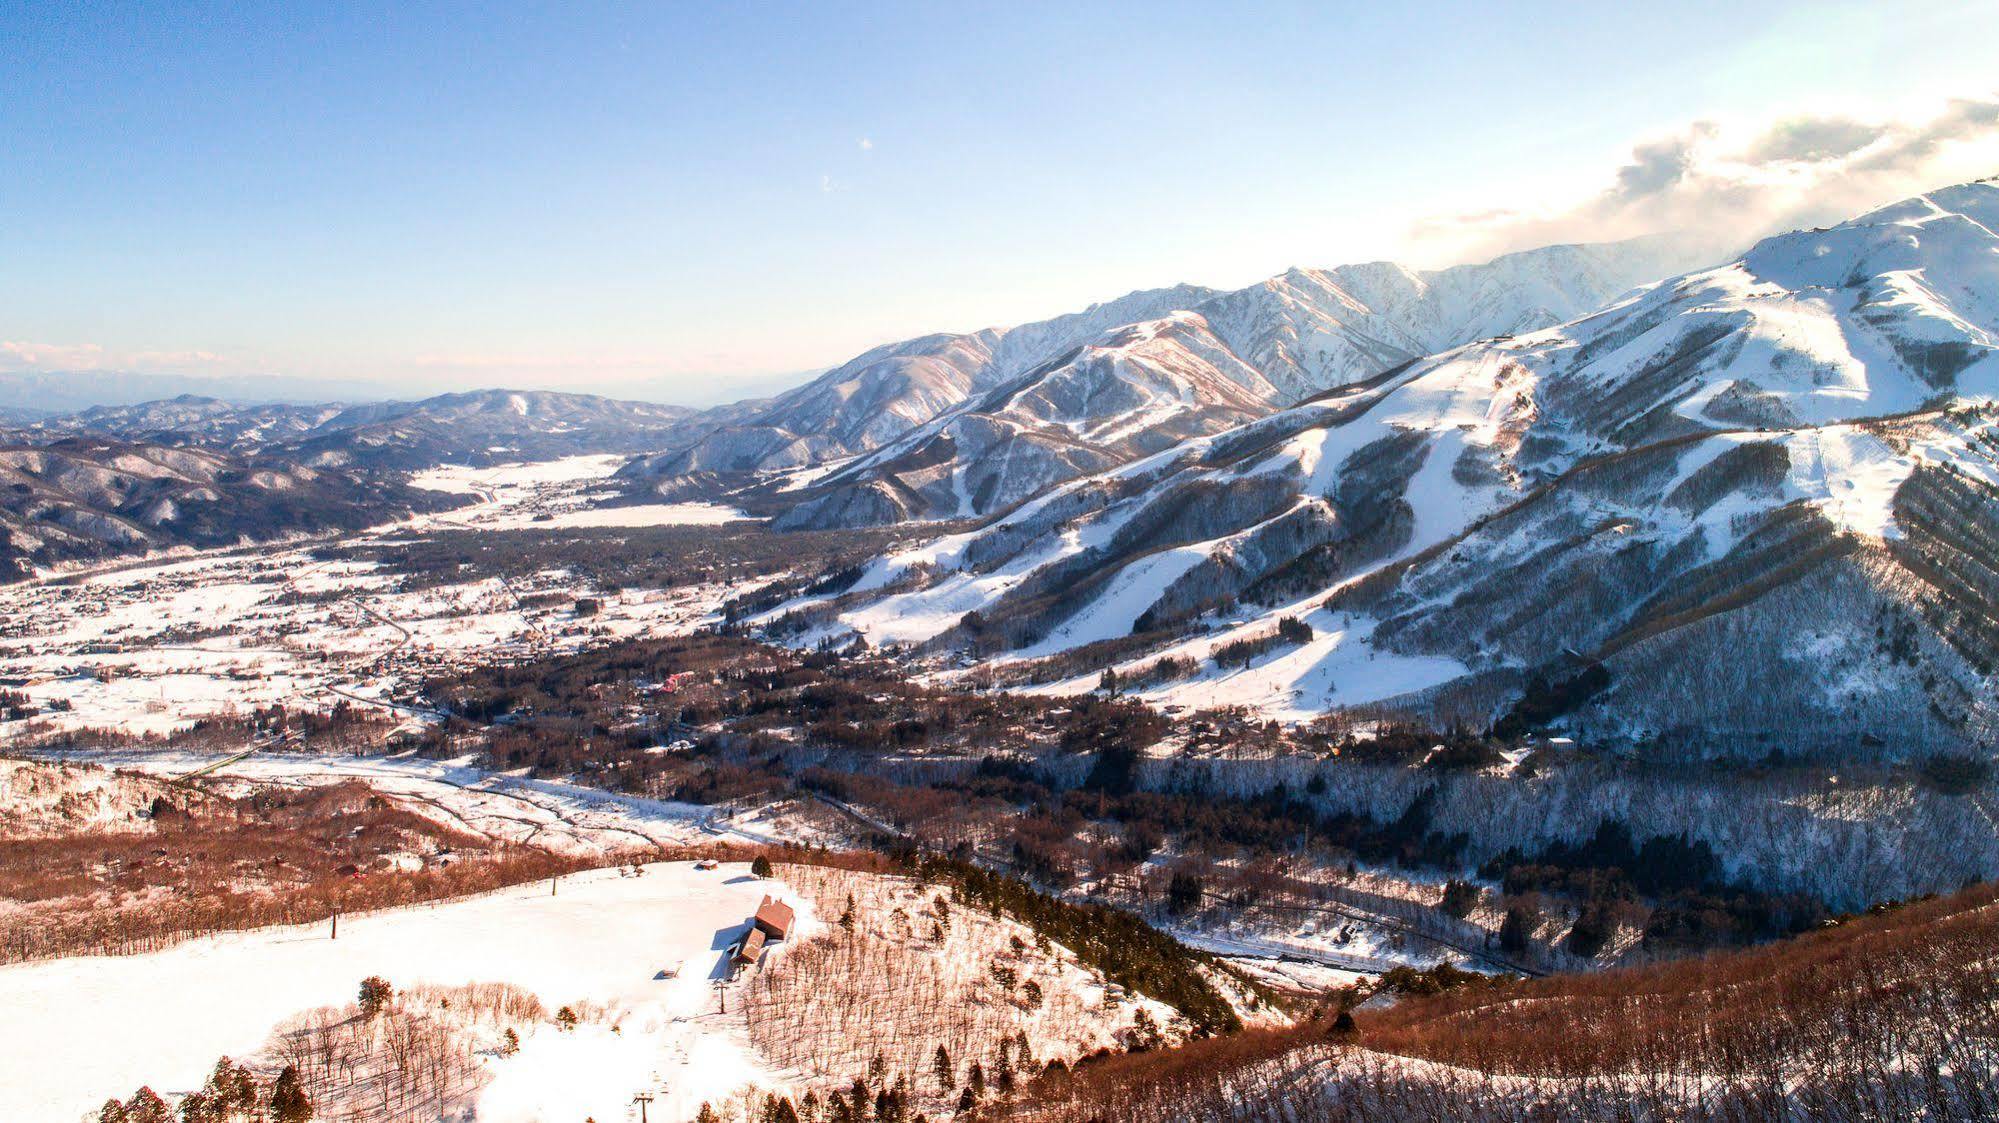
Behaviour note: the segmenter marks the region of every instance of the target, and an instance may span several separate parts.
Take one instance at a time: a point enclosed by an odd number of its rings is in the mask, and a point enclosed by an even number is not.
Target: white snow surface
[[[143,1083],[167,1093],[196,1089],[219,1055],[252,1056],[285,1017],[314,1007],[351,1002],[360,979],[378,974],[397,984],[504,981],[533,990],[550,1008],[587,1001],[611,1008],[621,1032],[589,1022],[572,1034],[545,1029],[525,1039],[517,1056],[491,1059],[493,1078],[475,1105],[480,1123],[566,1123],[586,1117],[621,1120],[634,1092],[652,1090],[657,1119],[689,1119],[702,1100],[719,1100],[744,1084],[782,1084],[749,1050],[739,1019],[716,1013],[711,980],[723,974],[723,958],[766,892],[800,908],[796,941],[817,926],[806,901],[778,882],[758,881],[738,864],[703,873],[688,863],[663,863],[634,878],[615,868],[569,875],[552,897],[546,882],[441,904],[343,918],[337,941],[325,927],[269,929],[198,940],[144,956],[73,958],[0,967],[0,1106],[0,1119],[28,1121],[80,1120],[112,1094],[123,1097]],[[146,1010],[179,1012],[169,1032],[139,1013]]]

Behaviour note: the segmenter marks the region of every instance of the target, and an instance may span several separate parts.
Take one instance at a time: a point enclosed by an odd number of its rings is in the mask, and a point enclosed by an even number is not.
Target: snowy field
[[[511,581],[488,579],[400,593],[393,576],[367,564],[317,562],[305,546],[275,545],[267,549],[219,551],[107,567],[100,572],[0,587],[0,678],[15,680],[55,728],[115,726],[136,733],[167,733],[203,716],[271,704],[330,707],[341,698],[378,701],[404,693],[425,673],[493,655],[558,653],[623,638],[682,634],[701,624],[733,590],[721,585],[603,593],[558,569]],[[435,529],[714,524],[734,517],[728,510],[691,503],[599,508],[591,498],[620,457],[584,457],[488,470],[442,469],[421,475],[424,487],[481,494],[483,502],[469,508],[374,529],[356,538],[384,540]],[[587,596],[601,603],[596,615],[578,616],[574,602]],[[20,735],[27,722],[0,724],[0,744]]]
[[[345,918],[336,941],[324,927],[272,929],[194,941],[144,956],[75,958],[0,968],[0,1120],[69,1122],[145,1083],[175,1094],[198,1087],[219,1055],[254,1059],[283,1019],[310,1008],[351,1002],[360,979],[379,974],[397,985],[502,981],[530,989],[550,1008],[591,1003],[594,1015],[571,1033],[544,1026],[525,1035],[518,1055],[484,1057],[492,1079],[478,1094],[475,1117],[483,1123],[625,1119],[635,1092],[652,1091],[654,1119],[690,1119],[702,1100],[719,1100],[746,1084],[779,1085],[750,1051],[739,1016],[717,1013],[716,980],[725,976],[724,957],[765,892],[799,904],[801,935],[817,927],[806,902],[779,883],[753,880],[742,865],[698,872],[688,862],[648,866],[640,877],[612,868],[564,877],[553,897],[545,883],[439,905]],[[169,1013],[171,1028],[140,1013]]]
[[[605,482],[626,460],[619,456],[582,456],[547,462],[487,468],[447,466],[418,473],[410,480],[414,486],[436,491],[479,496],[479,504],[446,513],[422,517],[410,524],[419,528],[436,525],[477,529],[504,529],[710,525],[749,519],[743,512],[717,504],[687,503],[608,506],[603,502],[616,496]]]

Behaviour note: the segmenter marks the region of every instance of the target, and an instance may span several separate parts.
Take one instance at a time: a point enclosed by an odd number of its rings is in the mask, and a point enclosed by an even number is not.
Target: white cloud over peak
[[[1426,256],[1441,254],[1468,260],[1550,243],[1611,240],[1662,231],[1685,231],[1710,241],[1717,252],[1732,252],[1769,233],[1838,221],[1881,204],[1948,184],[1999,174],[1999,95],[1957,99],[1915,113],[1871,119],[1841,114],[1804,114],[1744,125],[1701,120],[1634,145],[1626,162],[1608,172],[1609,185],[1552,209],[1518,208],[1489,209],[1418,222],[1410,235]]]

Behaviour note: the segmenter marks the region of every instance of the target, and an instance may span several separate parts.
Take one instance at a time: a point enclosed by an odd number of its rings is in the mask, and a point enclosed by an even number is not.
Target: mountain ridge
[[[1117,324],[1084,338],[1059,330],[1032,337],[1053,349],[982,395],[976,387],[886,441],[836,444],[779,464],[783,468],[842,454],[856,457],[798,496],[779,526],[808,528],[989,515],[1058,482],[1163,448],[1181,438],[1220,430],[1376,373],[1386,366],[1472,339],[1551,324],[1597,305],[1635,284],[1669,274],[1691,254],[1678,239],[1655,237],[1617,243],[1544,247],[1478,263],[1425,271],[1381,261],[1319,270],[1294,269],[1241,290],[1154,290],[1192,299],[1159,315]],[[626,476],[641,482],[690,470],[696,461],[670,454],[631,466]],[[740,472],[773,463],[752,458],[732,464]],[[1130,299],[1092,308],[1130,310]],[[765,417],[781,419],[787,406],[779,402]]]
[[[981,528],[881,559],[842,596],[793,604],[784,629],[962,651],[1016,679],[1045,663],[1043,689],[1089,690],[1105,666],[1155,700],[1191,705],[1240,703],[1301,719],[1345,705],[1408,707],[1429,717],[1490,723],[1523,703],[1578,732],[1628,738],[1660,754],[1726,755],[1879,741],[1866,752],[1903,753],[1961,748],[1992,728],[1990,672],[1999,664],[1999,574],[1989,562],[1999,531],[1999,186],[1974,184],[1932,192],[1822,230],[1774,235],[1731,263],[1665,280],[1552,329],[1465,345],[1259,420],[1062,485]],[[1584,674],[1609,676],[1579,701],[1560,687]],[[1771,728],[1772,698],[1791,728]],[[1695,687],[1701,675],[1741,689]]]

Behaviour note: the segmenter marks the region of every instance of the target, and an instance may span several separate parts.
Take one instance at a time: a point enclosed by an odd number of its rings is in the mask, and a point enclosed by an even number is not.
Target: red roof
[[[785,939],[794,921],[794,910],[788,905],[767,895],[763,899],[753,918],[753,926],[776,939]]]

